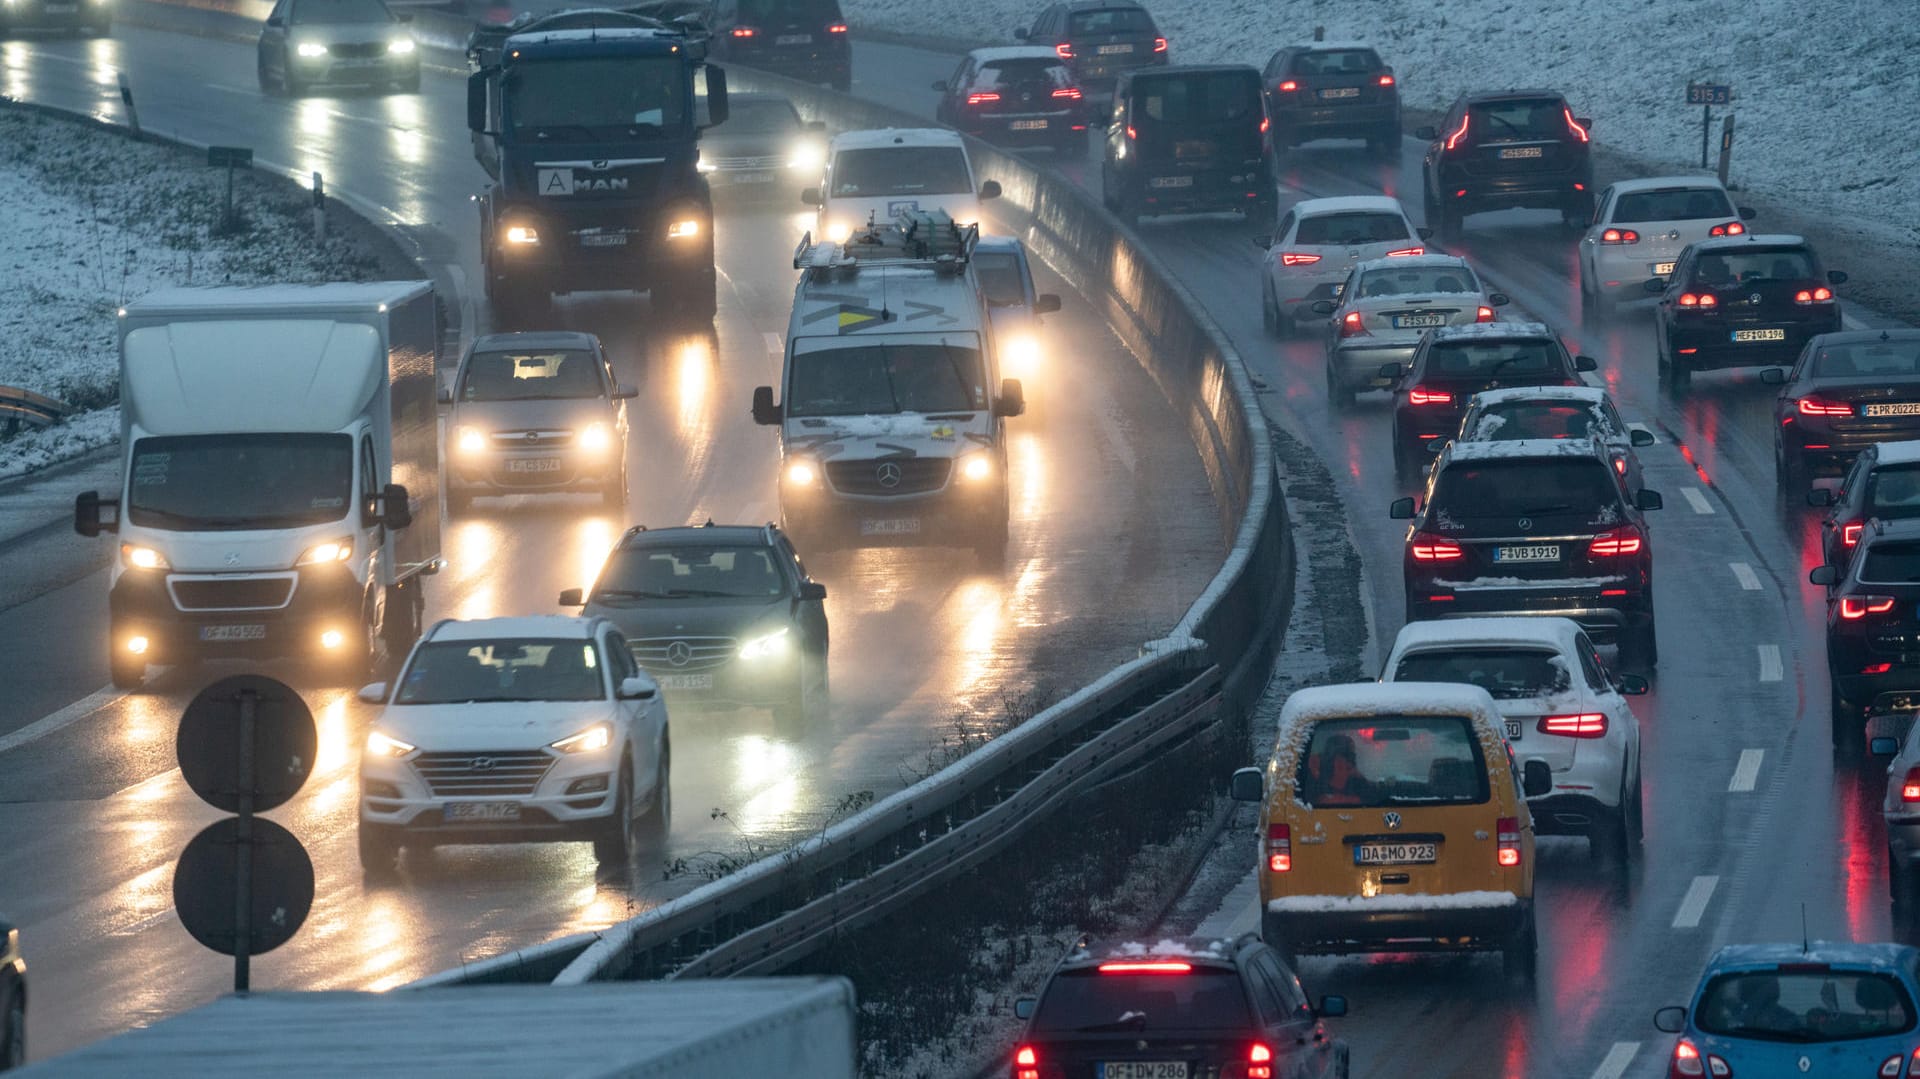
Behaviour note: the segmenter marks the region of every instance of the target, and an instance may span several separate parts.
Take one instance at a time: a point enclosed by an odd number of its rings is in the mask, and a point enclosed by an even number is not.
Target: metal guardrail
[[[0,439],[10,437],[28,428],[41,428],[60,422],[76,411],[73,407],[61,401],[21,388],[0,386]]]

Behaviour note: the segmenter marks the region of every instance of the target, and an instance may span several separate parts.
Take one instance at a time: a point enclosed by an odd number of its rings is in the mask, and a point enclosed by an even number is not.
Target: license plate
[[[1509,741],[1516,741],[1522,738],[1522,725],[1519,719],[1504,719],[1506,736]]]
[[[603,233],[580,236],[580,240],[583,246],[592,247],[602,247],[625,246],[628,241],[627,235],[623,233]]]
[[[201,641],[215,642],[263,640],[267,635],[267,628],[265,624],[228,624],[224,625],[208,625],[200,627],[198,636]]]
[[[777,36],[775,40],[775,45],[793,45],[810,44],[813,40],[811,34],[790,34]]]
[[[1099,1065],[1100,1079],[1189,1079],[1188,1063],[1184,1061],[1127,1061],[1123,1062],[1105,1062]]]
[[[509,459],[507,463],[507,471],[515,473],[536,473],[555,472],[560,470],[562,463],[558,457],[542,457],[540,458],[519,458]]]
[[[1425,328],[1440,327],[1446,325],[1446,316],[1438,314],[1419,314],[1421,315],[1393,316],[1392,321],[1393,327],[1398,329],[1411,328]]]
[[[1014,120],[1009,125],[1011,130],[1045,130],[1049,125],[1049,121],[1045,119],[1033,119],[1029,120]]]
[[[761,183],[770,183],[776,178],[771,171],[749,171],[724,174],[731,182],[744,184]]]
[[[502,802],[486,802],[482,803],[450,803],[445,809],[443,816],[447,822],[507,822],[518,821],[521,816],[521,807],[518,803]]]
[[[1498,156],[1502,159],[1535,159],[1543,157],[1543,151],[1541,147],[1531,146],[1529,147],[1511,147],[1501,149]]]
[[[1652,266],[1652,273],[1654,276],[1665,277],[1670,276],[1673,272],[1675,265],[1674,261],[1657,263]]]
[[[1363,843],[1355,845],[1354,860],[1356,865],[1422,864],[1435,862],[1437,858],[1437,842],[1411,842],[1407,843]]]
[[[1527,546],[1505,546],[1496,549],[1494,561],[1500,563],[1523,562],[1542,562],[1559,561],[1561,548],[1557,545],[1529,545]]]
[[[1920,415],[1920,402],[1909,402],[1905,403],[1871,404],[1862,407],[1862,415],[1869,417],[1900,416],[1909,416]]]
[[[1155,188],[1184,188],[1193,186],[1193,178],[1189,176],[1174,176],[1172,177],[1154,177],[1149,180],[1149,186]]]
[[[1132,44],[1111,44],[1097,47],[1097,55],[1106,55],[1129,54],[1135,50]]]
[[[1731,338],[1734,342],[1784,341],[1786,335],[1784,329],[1770,329],[1736,330],[1732,331]]]
[[[921,520],[915,516],[909,518],[863,519],[860,524],[861,535],[893,535],[916,534],[921,531]]]
[[[709,672],[699,674],[664,674],[655,676],[662,689],[669,690],[711,690],[714,686],[714,676]]]
[[[1353,98],[1359,96],[1359,89],[1352,87],[1340,88],[1324,89],[1319,92],[1319,97],[1326,100]]]

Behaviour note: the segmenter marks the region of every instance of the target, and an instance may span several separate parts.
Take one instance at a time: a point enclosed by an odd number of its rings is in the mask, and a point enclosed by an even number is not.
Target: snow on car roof
[[[1636,193],[1659,190],[1684,189],[1702,189],[1725,190],[1714,176],[1700,175],[1696,176],[1669,176],[1622,180],[1612,185],[1616,194]]]
[[[925,146],[963,146],[960,134],[950,129],[928,128],[883,128],[848,131],[835,135],[831,141],[831,149],[836,152],[845,149],[902,145]]]
[[[1376,269],[1398,269],[1422,267],[1471,268],[1467,260],[1459,256],[1440,253],[1429,253],[1416,256],[1386,256],[1366,260],[1356,263],[1354,269],[1362,271]]]
[[[437,641],[484,640],[503,638],[570,638],[585,639],[590,637],[593,620],[563,615],[531,615],[465,620],[446,620],[429,631],[431,639]]]
[[[1285,47],[1298,48],[1315,52],[1353,50],[1374,50],[1376,47],[1370,43],[1354,40],[1332,40],[1330,41],[1303,41],[1297,42]]]
[[[1416,621],[1403,626],[1394,642],[1393,653],[1445,645],[1486,644],[1542,644],[1552,646],[1563,654],[1573,654],[1580,629],[1578,624],[1567,618],[1542,616],[1490,617]]]
[[[1054,48],[1041,46],[997,46],[974,49],[968,54],[975,60],[982,63],[1009,60],[1045,60],[1057,63],[1063,62]]]
[[[1403,208],[1397,199],[1384,196],[1344,196],[1306,199],[1295,204],[1289,211],[1301,217],[1308,217],[1360,211],[1403,213]]]
[[[1920,440],[1904,440],[1880,443],[1877,447],[1877,465],[1904,465],[1920,463]]]
[[[1739,236],[1719,237],[1698,241],[1692,246],[1699,251],[1717,251],[1752,246],[1804,246],[1808,243],[1802,236],[1793,234],[1765,234],[1747,233]]]
[[[1283,731],[1291,725],[1309,723],[1323,719],[1378,714],[1498,716],[1491,695],[1477,686],[1446,683],[1375,683],[1369,682],[1306,688],[1294,692],[1286,702],[1279,722]]]
[[[1914,947],[1894,943],[1813,941],[1809,944],[1787,943],[1736,944],[1722,947],[1708,963],[1708,972],[1715,972],[1738,967],[1770,967],[1785,963],[1809,963],[1859,967],[1895,972],[1911,966],[1917,957]]]
[[[1178,939],[1163,938],[1157,942],[1125,941],[1088,949],[1093,957],[1100,959],[1132,959],[1174,957],[1226,960],[1231,958],[1233,951],[1232,941],[1214,938],[1194,938]]]
[[[1473,402],[1483,405],[1503,404],[1516,401],[1557,400],[1577,401],[1589,404],[1600,404],[1608,398],[1608,392],[1601,387],[1584,386],[1551,386],[1511,387],[1481,391],[1474,395]]]
[[[679,40],[684,36],[678,32],[654,28],[626,26],[542,30],[537,28],[507,37],[505,48],[573,42],[602,42],[628,40]]]
[[[1453,442],[1448,456],[1451,462],[1476,461],[1504,458],[1595,457],[1594,443],[1587,439],[1516,439],[1518,440]]]
[[[1553,331],[1544,323],[1516,321],[1509,322],[1475,323],[1440,327],[1431,331],[1431,340],[1438,341],[1477,338],[1501,339],[1553,337]]]

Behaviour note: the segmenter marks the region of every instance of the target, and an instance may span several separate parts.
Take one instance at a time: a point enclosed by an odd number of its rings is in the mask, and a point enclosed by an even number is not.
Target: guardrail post
[[[325,199],[322,173],[315,170],[312,174],[312,219],[314,239],[317,244],[325,237]]]
[[[1723,187],[1727,186],[1729,174],[1731,149],[1734,138],[1735,116],[1731,112],[1724,117],[1719,151],[1717,172],[1719,181]]]
[[[139,135],[142,131],[129,82],[124,72],[118,72],[117,77],[118,90],[124,107],[126,111],[129,125],[134,133]]]

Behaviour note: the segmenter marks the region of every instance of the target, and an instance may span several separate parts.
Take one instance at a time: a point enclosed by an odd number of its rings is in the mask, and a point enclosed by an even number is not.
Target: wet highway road
[[[1650,310],[1642,303],[1603,327],[1581,325],[1574,237],[1552,214],[1517,211],[1470,218],[1460,248],[1514,304],[1501,317],[1542,319],[1557,329],[1573,351],[1592,355],[1626,416],[1658,431],[1662,445],[1640,450],[1650,487],[1665,494],[1666,509],[1650,515],[1662,655],[1653,693],[1632,702],[1642,722],[1646,837],[1644,853],[1626,873],[1591,861],[1584,839],[1544,838],[1539,845],[1540,977],[1532,991],[1506,985],[1497,959],[1433,957],[1306,958],[1301,969],[1310,991],[1348,994],[1355,1015],[1334,1025],[1352,1045],[1355,1076],[1663,1076],[1673,1041],[1650,1024],[1655,1007],[1686,1001],[1709,954],[1725,942],[1800,940],[1802,910],[1814,938],[1884,940],[1911,931],[1892,922],[1880,810],[1885,762],[1835,758],[1829,742],[1822,598],[1804,575],[1817,560],[1817,520],[1796,494],[1790,504],[1776,494],[1770,429],[1773,392],[1750,370],[1697,376],[1685,402],[1668,401],[1657,387]],[[1348,514],[1345,522],[1298,522],[1297,527],[1345,528],[1364,561],[1361,596],[1379,633],[1362,665],[1375,671],[1405,615],[1400,573],[1404,524],[1388,518],[1389,501],[1410,492],[1393,481],[1388,400],[1364,394],[1351,412],[1332,411],[1324,395],[1322,339],[1272,340],[1261,329],[1258,249],[1249,240],[1270,227],[1222,215],[1146,219],[1136,230],[1213,315],[1266,388],[1261,400],[1270,419],[1309,444],[1331,472]],[[1280,210],[1299,198],[1382,193],[1398,196],[1419,221],[1421,144],[1408,140],[1397,164],[1368,158],[1357,143],[1320,142],[1285,155]],[[854,90],[931,116],[936,96],[926,84],[951,72],[958,58],[908,47],[860,44]],[[1056,163],[1081,184],[1099,190],[1098,139],[1085,158]],[[1843,270],[1872,252],[1830,251],[1826,261]],[[1867,311],[1851,310],[1848,324],[1888,325]]]
[[[396,885],[364,885],[354,849],[356,762],[372,709],[292,668],[268,668],[305,689],[322,731],[317,770],[298,799],[274,813],[313,853],[319,886],[312,917],[291,944],[255,962],[255,987],[384,988],[471,959],[614,921],[699,883],[698,875],[661,880],[666,861],[774,843],[818,826],[845,795],[900,787],[959,713],[991,717],[1011,699],[1065,692],[1127,657],[1175,622],[1217,566],[1225,548],[1205,479],[1183,429],[1134,360],[1073,295],[1052,319],[1049,365],[1026,383],[1039,415],[1012,423],[1012,546],[1005,571],[985,574],[944,549],[835,555],[808,567],[830,588],[832,722],[796,737],[780,737],[765,714],[673,711],[675,822],[666,850],[621,879],[598,879],[586,845],[441,849],[411,864]],[[241,666],[158,673],[138,696],[105,690],[105,570],[112,537],[83,542],[66,528],[64,507],[78,489],[111,486],[114,465],[94,463],[28,489],[0,489],[1,536],[31,529],[0,544],[0,651],[15,669],[0,705],[0,908],[19,924],[34,973],[30,1041],[38,1058],[212,999],[230,985],[227,963],[190,941],[170,907],[172,865],[188,838],[218,815],[187,792],[171,759],[177,713],[204,682]],[[626,523],[757,522],[775,517],[776,436],[748,418],[751,387],[774,381],[794,280],[789,257],[804,218],[796,201],[759,209],[725,200],[717,223],[721,313],[708,334],[663,330],[642,297],[612,294],[563,300],[558,322],[599,333],[639,397],[630,407],[632,503],[618,519],[589,497],[485,499],[444,533],[448,569],[426,585],[430,619],[551,611],[560,588],[586,584]],[[485,182],[469,153],[460,80],[430,71],[423,96],[265,99],[254,89],[252,48],[122,26],[111,39],[0,44],[0,91],[11,97],[119,117],[114,71],[128,73],[146,127],[207,143],[253,146],[260,163],[325,175],[329,191],[393,216],[445,284],[477,281],[476,222],[466,197]],[[469,335],[486,323],[469,301],[460,322]],[[1042,270],[1045,291],[1067,291]]]

